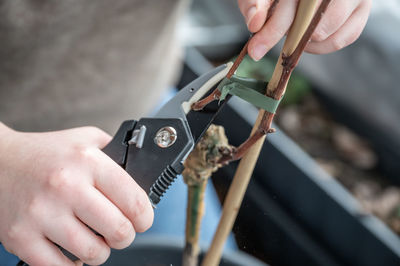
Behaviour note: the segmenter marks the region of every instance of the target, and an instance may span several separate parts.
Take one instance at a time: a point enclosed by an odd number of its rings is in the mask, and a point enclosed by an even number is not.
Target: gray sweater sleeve
[[[136,118],[147,113],[170,80],[177,63],[176,55],[177,48],[174,31],[176,23],[186,6],[183,0],[120,0],[116,1],[102,0],[67,0],[63,1],[37,0],[0,0],[0,121],[18,130],[52,130],[85,125],[96,125],[112,133],[123,119]]]

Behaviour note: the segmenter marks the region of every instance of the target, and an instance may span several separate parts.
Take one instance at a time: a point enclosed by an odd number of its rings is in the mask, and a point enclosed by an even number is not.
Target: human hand
[[[360,35],[366,24],[369,14],[371,6],[371,0],[333,0],[329,5],[325,13],[313,34],[304,51],[316,54],[325,54],[339,50],[354,42]],[[245,18],[248,28],[251,32],[256,33],[250,42],[248,48],[249,55],[255,60],[260,60],[288,31],[294,19],[297,7],[298,1],[292,0],[279,0],[272,15],[269,20],[265,23],[268,11],[274,0],[238,0],[239,7]]]
[[[111,140],[110,136],[96,128],[86,127],[47,133],[25,133],[13,131],[0,123],[0,241],[8,251],[15,254],[32,266],[59,265],[76,265],[66,258],[54,243],[69,251],[85,263],[92,265],[104,263],[109,256],[111,248],[121,249],[127,247],[133,240],[136,232],[143,232],[151,226],[153,219],[153,210],[147,195],[125,171],[100,150]],[[102,237],[95,234],[87,226],[99,233]]]

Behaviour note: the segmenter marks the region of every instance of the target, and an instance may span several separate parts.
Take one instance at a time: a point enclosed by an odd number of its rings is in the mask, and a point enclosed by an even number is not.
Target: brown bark
[[[214,266],[218,265],[220,260],[223,246],[228,236],[231,231],[252,174],[266,135],[262,134],[272,132],[271,125],[274,114],[269,113],[261,110],[252,131],[251,136],[246,142],[242,144],[242,152],[239,147],[236,151],[236,155],[239,152],[245,153],[238,167],[224,203],[222,216],[211,245],[202,264],[205,266]],[[289,32],[279,59],[267,89],[267,95],[276,99],[280,99],[284,93],[291,72],[297,63],[300,56],[313,31],[321,18],[330,0],[323,0],[315,16],[313,14],[319,0],[302,0],[299,4],[295,19]]]

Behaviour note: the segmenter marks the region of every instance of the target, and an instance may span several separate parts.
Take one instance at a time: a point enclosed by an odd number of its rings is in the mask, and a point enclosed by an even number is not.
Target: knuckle
[[[333,38],[332,41],[332,45],[335,51],[339,50],[345,47],[346,46],[346,42],[343,40],[339,38]]]
[[[132,208],[133,215],[135,218],[141,216],[145,213],[146,209],[145,199],[143,195],[144,193],[141,192],[136,194],[138,195],[135,197],[135,201],[133,205],[132,206],[133,210]]]
[[[67,225],[65,225],[64,230],[65,230],[66,240],[68,244],[71,248],[71,250],[80,250],[81,248],[81,244],[78,237],[79,232],[71,228]]]
[[[313,40],[318,41],[316,42],[320,42],[326,40],[328,36],[327,36],[326,32],[321,29],[317,29],[313,34]]]
[[[32,218],[34,218],[41,217],[42,213],[43,205],[39,199],[35,197],[31,198],[27,204],[27,214]]]
[[[134,233],[132,224],[127,220],[126,220],[122,222],[115,231],[113,235],[113,237],[114,241],[119,242],[124,242],[128,243],[125,245],[127,246],[132,242],[131,239]]]
[[[96,261],[101,254],[101,250],[98,246],[94,245],[90,245],[92,246],[88,246],[83,254],[83,258],[82,259],[86,262],[92,262]]]
[[[357,40],[361,34],[362,30],[362,28],[359,29],[351,34],[344,42],[345,42],[345,45],[344,46],[350,45],[351,44]]]
[[[142,224],[141,225],[138,229],[137,231],[140,233],[142,233],[146,231],[151,227],[153,223],[153,219],[146,219],[148,220],[144,220],[146,221]]]
[[[93,149],[84,145],[81,145],[79,144],[75,146],[74,150],[74,154],[73,156],[80,162],[91,163],[95,161],[95,157],[93,151]]]
[[[14,252],[13,246],[19,243],[22,235],[22,229],[20,225],[18,224],[13,224],[6,229],[5,235],[5,239],[4,244],[3,242],[5,248],[12,253],[14,253],[13,250]]]
[[[278,38],[284,36],[285,32],[285,30],[283,28],[273,24],[270,24],[269,30],[270,32],[269,36],[275,36],[273,37]]]
[[[52,173],[49,176],[47,180],[48,187],[50,191],[53,191],[57,193],[61,193],[65,191],[72,191],[70,190],[74,188],[74,183],[68,171],[63,168],[56,170]]]
[[[103,247],[99,245],[95,244],[96,245],[89,245],[83,253],[82,257],[80,259],[84,262],[88,264],[95,265],[99,265],[104,263],[108,258],[110,254],[110,249],[107,247]]]
[[[154,213],[152,209],[150,213],[151,215],[145,224],[142,231],[143,232],[147,231],[153,224],[154,218]]]
[[[153,222],[153,211],[150,205],[148,200],[147,195],[143,190],[142,193],[138,193],[134,206],[134,218],[136,221],[140,221],[139,223],[135,223],[135,230],[140,233],[145,231],[150,228]]]

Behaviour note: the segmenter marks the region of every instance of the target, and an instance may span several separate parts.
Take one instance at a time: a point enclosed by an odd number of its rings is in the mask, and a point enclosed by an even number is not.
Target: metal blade
[[[192,103],[202,98],[212,90],[219,81],[223,79],[229,70],[232,63],[228,63],[220,66],[214,69],[209,72],[204,74],[190,83],[181,90],[169,101],[155,114],[154,118],[180,118],[186,121],[186,116],[190,111],[190,107]]]
[[[199,111],[191,111],[187,114],[187,118],[195,143],[200,139],[207,130],[214,120],[220,111],[227,103],[227,102],[231,97],[231,95],[227,95],[224,101],[222,102],[215,101],[208,104],[203,110]]]

